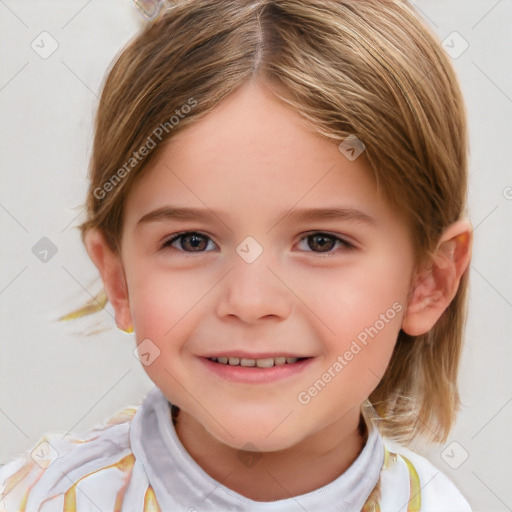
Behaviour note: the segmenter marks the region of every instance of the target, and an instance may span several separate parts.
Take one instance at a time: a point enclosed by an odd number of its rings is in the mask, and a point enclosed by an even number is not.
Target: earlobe
[[[116,323],[119,328],[123,330],[127,330],[132,326],[132,322],[127,285],[123,265],[120,255],[114,252],[108,245],[102,232],[96,228],[92,228],[84,235],[84,243],[89,256],[99,271],[103,282],[106,294],[115,311]]]
[[[402,322],[402,330],[411,336],[417,336],[428,332],[436,323],[456,295],[461,278],[468,267],[471,258],[472,236],[472,226],[466,219],[454,223],[445,230],[429,263],[415,274],[409,295],[407,307]]]

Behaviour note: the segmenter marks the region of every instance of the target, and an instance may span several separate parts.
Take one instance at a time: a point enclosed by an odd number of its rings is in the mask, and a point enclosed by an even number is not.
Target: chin
[[[289,428],[289,424],[283,429],[283,417],[270,421],[268,419],[263,422],[255,418],[251,418],[243,420],[239,418],[224,421],[223,425],[226,425],[226,430],[216,424],[212,425],[213,429],[208,429],[211,435],[215,437],[218,441],[237,450],[241,450],[267,452],[285,450],[297,444],[303,437]]]

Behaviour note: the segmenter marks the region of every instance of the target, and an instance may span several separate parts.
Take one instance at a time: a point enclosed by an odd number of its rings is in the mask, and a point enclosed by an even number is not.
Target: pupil
[[[192,249],[204,249],[205,245],[204,238],[199,235],[195,234],[191,235],[189,235],[185,237],[185,245],[189,245]]]
[[[331,237],[323,235],[313,235],[312,238],[314,244],[310,244],[310,249],[314,249],[316,244],[316,249],[320,250],[317,252],[325,252],[332,249],[334,241]]]

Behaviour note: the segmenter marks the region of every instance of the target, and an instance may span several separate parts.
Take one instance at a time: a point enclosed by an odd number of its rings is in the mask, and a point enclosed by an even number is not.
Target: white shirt
[[[207,474],[188,453],[177,436],[170,414],[170,405],[163,393],[155,386],[140,405],[124,409],[103,425],[91,429],[84,439],[52,433],[46,435],[26,454],[0,467],[0,511],[50,512],[59,511],[183,512],[258,511],[281,512],[357,512],[363,511],[398,512],[471,512],[470,506],[447,477],[437,470],[424,458],[407,450],[407,457],[399,451],[390,452],[376,427],[370,427],[367,442],[356,460],[342,475],[321,488],[302,495],[271,502],[260,502],[249,499],[222,485]],[[379,496],[369,497],[378,482]]]

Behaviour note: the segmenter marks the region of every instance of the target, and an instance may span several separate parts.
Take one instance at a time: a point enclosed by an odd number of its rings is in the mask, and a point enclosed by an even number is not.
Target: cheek
[[[180,382],[185,382],[188,378],[183,373],[183,368],[180,362],[190,346],[189,342],[202,319],[208,313],[206,309],[208,305],[207,296],[208,292],[219,279],[209,273],[196,271],[192,272],[177,270],[173,271],[158,269],[153,265],[140,265],[132,275],[130,301],[139,351],[139,357],[148,376],[171,397],[176,398],[175,378]],[[143,354],[150,352],[150,359],[145,362]]]
[[[133,282],[133,293],[130,298],[140,359],[144,370],[150,378],[170,399],[181,403],[180,387],[175,385],[176,381],[185,382],[187,377],[182,374],[181,361],[186,344],[198,322],[198,315],[204,314],[201,308],[200,298],[204,291],[198,290],[194,283],[184,278],[177,273],[146,273],[140,273]],[[145,352],[150,354],[144,359]]]
[[[173,330],[182,325],[186,325],[189,318],[194,315],[197,305],[208,290],[208,282],[213,280],[211,276],[207,277],[198,272],[193,273],[179,270],[171,271],[159,268],[155,265],[140,265],[132,275],[130,286],[130,305],[137,332],[146,337],[153,337],[157,340],[170,335]]]
[[[386,326],[392,326],[394,331],[398,331],[408,292],[408,274],[393,265],[375,262],[367,265],[349,266],[325,273],[315,272],[305,278],[301,286],[304,301],[323,322],[334,337],[356,337],[359,332],[379,321],[382,314],[388,313],[386,317]]]
[[[408,284],[407,267],[395,264],[390,257],[359,266],[339,270],[336,274],[326,273],[320,278],[318,272],[310,282],[304,282],[303,290],[309,290],[306,302],[321,321],[322,329],[325,334],[324,344],[326,352],[326,364],[328,369],[338,360],[337,375],[342,376],[337,381],[360,389],[364,397],[375,387],[384,373],[393,351],[400,328],[407,298]],[[341,355],[341,363],[337,358]]]

